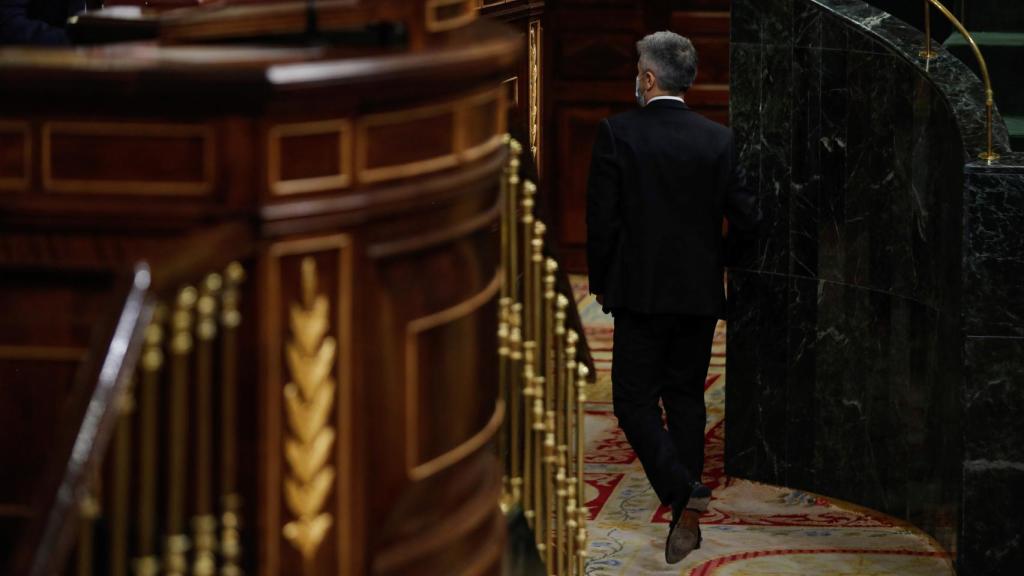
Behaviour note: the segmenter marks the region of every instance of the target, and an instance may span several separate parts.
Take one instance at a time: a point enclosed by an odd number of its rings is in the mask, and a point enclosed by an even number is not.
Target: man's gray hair
[[[678,34],[668,31],[659,31],[646,36],[637,43],[641,68],[653,72],[659,89],[672,93],[684,92],[689,89],[695,79],[697,68],[697,53],[690,40]]]

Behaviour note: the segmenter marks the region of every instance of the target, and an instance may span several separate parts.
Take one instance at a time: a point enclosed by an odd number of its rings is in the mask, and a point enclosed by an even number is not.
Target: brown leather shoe
[[[699,531],[699,520],[700,512],[692,510],[684,510],[679,520],[672,529],[666,542],[665,557],[667,563],[675,564],[681,561],[691,552],[699,547],[700,538]]]
[[[670,564],[678,563],[694,550],[700,548],[701,538],[699,520],[700,515],[707,510],[711,495],[710,490],[705,486],[699,484],[694,487],[684,509],[674,511],[669,535],[666,541],[665,556],[666,562]]]

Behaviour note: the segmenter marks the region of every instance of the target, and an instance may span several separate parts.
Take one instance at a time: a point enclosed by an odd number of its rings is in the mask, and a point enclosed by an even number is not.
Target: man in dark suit
[[[64,45],[70,43],[64,27],[69,17],[79,13],[86,8],[85,0],[0,0],[0,45],[20,44],[25,45]]]
[[[733,229],[753,229],[759,218],[755,195],[746,188],[737,161],[732,131],[688,109],[683,97],[696,75],[697,56],[690,40],[670,32],[658,32],[638,41],[639,58],[636,94],[640,108],[601,121],[594,146],[587,191],[588,259],[590,289],[615,319],[612,378],[614,411],[661,502],[672,507],[673,516],[665,551],[667,563],[678,562],[701,543],[698,520],[710,500],[710,490],[699,483],[702,474],[706,415],[703,394],[716,322],[724,313],[722,221],[725,216]],[[664,428],[659,400],[664,407],[669,429]]]

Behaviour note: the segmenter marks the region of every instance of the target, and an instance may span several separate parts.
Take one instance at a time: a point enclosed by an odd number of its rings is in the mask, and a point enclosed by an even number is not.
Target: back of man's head
[[[668,31],[659,31],[646,36],[637,43],[641,69],[650,70],[654,75],[659,89],[673,94],[684,92],[693,84],[697,70],[697,53],[690,40],[678,34]]]

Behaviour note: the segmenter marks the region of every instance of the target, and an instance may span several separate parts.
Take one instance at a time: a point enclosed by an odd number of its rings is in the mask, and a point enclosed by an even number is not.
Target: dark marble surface
[[[983,96],[979,80],[947,52],[926,65],[918,56],[921,33],[858,0],[734,0],[732,5],[731,118],[743,162],[761,198],[768,225],[752,259],[729,273],[731,313],[727,352],[730,383],[727,399],[726,466],[728,474],[813,490],[878,509],[920,525],[957,556],[962,575],[998,573],[1004,558],[1019,558],[1022,543],[1018,520],[1001,520],[979,512],[977,491],[968,478],[989,489],[1008,488],[1024,467],[1011,446],[1024,447],[1024,384],[1006,375],[1024,373],[1024,295],[1024,232],[1024,188],[1024,156],[1005,154],[997,166],[973,161],[984,145]],[[997,115],[996,146],[1005,153],[1006,131]],[[982,542],[993,537],[999,551],[981,552]],[[1019,495],[997,494],[1018,503]]]
[[[966,208],[964,216],[964,320],[966,333],[975,335],[1024,337],[1024,206],[1024,161],[1015,169],[1005,166],[989,167],[979,163],[967,167],[965,177],[964,200]],[[1017,153],[1016,158],[1024,159],[1024,155]]]

